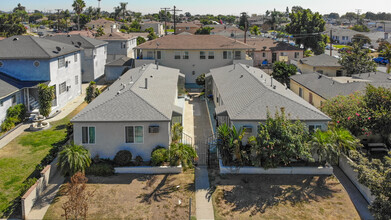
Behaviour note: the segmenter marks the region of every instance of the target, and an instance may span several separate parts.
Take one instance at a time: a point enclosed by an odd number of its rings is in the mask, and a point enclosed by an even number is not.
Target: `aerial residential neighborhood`
[[[307,2],[299,0],[293,2],[245,0],[241,2],[214,1],[132,2],[109,0],[35,1],[22,0],[3,2],[0,7],[0,219],[189,219],[193,220],[230,219],[391,219],[391,15],[386,0],[374,3],[362,1]]]

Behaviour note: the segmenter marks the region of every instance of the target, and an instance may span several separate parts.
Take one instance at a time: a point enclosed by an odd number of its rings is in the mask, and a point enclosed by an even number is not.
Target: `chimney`
[[[148,89],[148,78],[145,78],[145,89]]]

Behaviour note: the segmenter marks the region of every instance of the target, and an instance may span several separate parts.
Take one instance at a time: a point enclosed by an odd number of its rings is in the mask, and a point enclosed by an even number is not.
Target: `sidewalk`
[[[343,172],[338,166],[333,166],[334,172],[334,174],[343,186],[347,192],[350,198],[359,214],[361,218],[362,219],[369,220],[374,219],[368,208],[368,203],[364,198],[359,191]]]
[[[196,202],[196,216],[197,220],[210,220],[214,219],[214,212],[213,207],[212,200],[210,195],[208,195],[209,188],[208,171],[206,166],[195,167],[195,182],[196,196],[195,194]]]

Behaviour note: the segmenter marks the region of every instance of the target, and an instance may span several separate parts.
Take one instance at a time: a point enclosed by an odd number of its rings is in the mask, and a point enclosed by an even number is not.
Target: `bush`
[[[16,105],[11,107],[7,109],[7,112],[6,117],[9,118],[13,118],[17,119],[17,123],[23,121],[25,117],[26,111],[26,106],[25,108],[24,104],[18,104]]]
[[[151,156],[151,162],[153,166],[159,166],[163,164],[164,162],[168,161],[168,152],[166,148],[159,146],[158,146],[152,151]]]
[[[118,152],[117,153],[115,157],[114,156],[114,161],[117,165],[122,166],[128,165],[131,161],[132,159],[132,155],[130,151],[126,150],[122,150]]]
[[[114,168],[112,165],[105,163],[95,163],[90,166],[91,167],[86,168],[86,175],[103,176],[110,176],[114,174]]]
[[[68,139],[73,133],[73,124],[74,123],[68,122],[66,126],[66,131]]]
[[[135,165],[137,166],[141,166],[143,162],[143,158],[140,156],[136,156],[135,161]]]
[[[1,131],[6,131],[10,130],[14,127],[16,122],[17,122],[17,119],[13,118],[6,118],[1,125]]]

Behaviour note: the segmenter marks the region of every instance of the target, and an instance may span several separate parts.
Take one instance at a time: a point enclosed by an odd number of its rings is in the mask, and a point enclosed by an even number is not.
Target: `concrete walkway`
[[[208,194],[209,188],[208,171],[206,166],[195,167],[195,182],[196,196],[195,194],[196,202],[196,216],[197,220],[213,220],[214,218],[214,212],[213,208],[212,199],[210,195]]]
[[[56,196],[57,193],[60,187],[64,181],[64,177],[60,176],[60,172],[57,172],[50,180],[49,184],[40,197],[36,202],[29,214],[28,213],[27,219],[32,219],[36,220],[39,219],[43,219],[50,205]]]
[[[374,219],[368,208],[369,204],[368,203],[359,191],[344,173],[338,166],[333,166],[334,171],[334,175],[336,176],[347,192],[350,198],[359,214],[361,218],[362,219],[366,220],[370,220]]]

